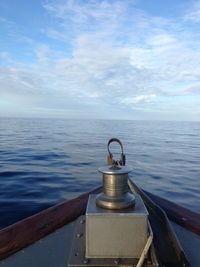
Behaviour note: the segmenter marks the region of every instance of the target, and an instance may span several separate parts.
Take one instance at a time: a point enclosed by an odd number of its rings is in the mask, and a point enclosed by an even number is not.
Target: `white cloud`
[[[200,2],[199,0],[195,0],[192,4],[188,11],[185,14],[184,19],[187,21],[196,22],[194,23],[199,23],[200,21]]]
[[[154,100],[156,96],[155,94],[150,94],[152,95],[140,95],[131,97],[127,97],[123,99],[122,100],[121,102],[125,104],[130,105],[145,103],[149,103],[153,101]]]
[[[185,93],[187,94],[191,94],[189,95],[193,94],[197,94],[198,95],[199,94],[200,96],[200,83],[198,84],[197,84],[185,89]]]
[[[47,25],[43,32],[67,48],[71,47],[72,54],[66,53],[64,48],[61,52],[51,46],[41,42],[31,41],[28,37],[26,43],[31,47],[36,60],[30,64],[17,62],[10,67],[2,66],[0,72],[1,87],[0,92],[1,98],[8,99],[12,97],[30,104],[40,110],[45,107],[47,109],[75,109],[81,109],[84,105],[96,109],[102,105],[108,109],[117,106],[119,110],[125,106],[132,108],[136,106],[146,109],[163,109],[167,112],[169,106],[163,104],[165,99],[169,102],[173,102],[172,98],[186,95],[186,88],[192,88],[200,79],[200,43],[198,38],[193,38],[194,32],[184,28],[185,22],[184,18],[178,20],[168,19],[148,14],[141,10],[137,9],[137,2],[133,1],[82,1],[65,0],[61,1],[48,1],[44,2],[44,8],[50,15],[54,21],[54,26]],[[1,59],[8,56],[4,51],[0,55]],[[187,94],[193,93],[194,89],[188,89]],[[185,107],[181,104],[181,108]]]
[[[76,39],[78,34],[91,34],[96,35],[97,38],[110,38],[113,33],[119,26],[122,19],[126,11],[127,5],[120,1],[85,1],[83,2],[71,0],[66,0],[62,1],[46,1],[43,6],[48,11],[56,18],[58,23],[56,28],[47,28],[47,34],[51,37],[62,40],[66,42],[72,42]]]
[[[65,22],[71,22],[72,26],[77,25],[83,26],[85,23],[88,27],[88,23],[90,23],[90,19],[94,19],[95,26],[97,23],[102,24],[106,20],[116,22],[116,19],[119,19],[119,15],[123,14],[125,10],[126,6],[120,1],[87,1],[83,2],[72,0],[65,0],[63,1],[47,1],[44,4],[44,8],[45,8],[58,18],[63,20]]]

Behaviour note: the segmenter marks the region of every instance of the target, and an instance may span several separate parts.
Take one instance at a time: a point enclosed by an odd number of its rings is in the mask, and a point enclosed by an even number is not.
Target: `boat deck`
[[[0,262],[0,266],[7,267],[12,267],[16,266],[23,267],[42,267],[46,266],[51,267],[67,267],[68,258],[70,251],[73,233],[74,233],[74,222],[73,222],[66,225],[38,241],[24,249],[5,259]],[[174,223],[172,223],[173,226],[178,238],[188,257],[193,267],[200,267],[200,236],[197,235],[181,227]]]

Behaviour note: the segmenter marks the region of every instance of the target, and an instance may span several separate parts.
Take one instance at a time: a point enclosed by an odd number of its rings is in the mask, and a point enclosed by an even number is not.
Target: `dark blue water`
[[[89,121],[45,119],[12,119],[0,118],[0,228],[8,225],[59,202],[76,196],[97,186],[101,183],[101,175],[95,170],[106,163],[107,152],[106,147],[108,139],[112,137],[119,137],[123,142],[128,164],[133,166],[134,170],[131,175],[137,184],[147,190],[171,200],[200,213],[200,122],[164,122],[130,121]]]

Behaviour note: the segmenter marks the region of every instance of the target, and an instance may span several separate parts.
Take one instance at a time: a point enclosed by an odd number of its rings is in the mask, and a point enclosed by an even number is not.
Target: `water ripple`
[[[106,158],[107,154],[106,147],[108,139],[114,136],[119,138],[123,141],[128,163],[134,167],[131,176],[137,184],[147,190],[181,204],[200,213],[200,186],[199,182],[200,168],[200,157],[199,153],[200,143],[200,123],[155,122],[125,121],[85,121],[38,119],[6,119],[0,118],[0,228],[8,225],[59,202],[74,197],[99,185],[102,179],[101,174],[96,171],[100,165],[106,165]]]

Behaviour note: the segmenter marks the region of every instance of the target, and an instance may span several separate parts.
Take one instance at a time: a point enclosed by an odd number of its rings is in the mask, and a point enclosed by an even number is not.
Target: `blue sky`
[[[172,0],[167,1],[153,0],[96,1],[54,0],[0,0],[0,116],[82,118],[165,120],[200,120],[200,1]]]

